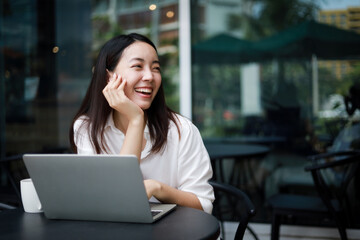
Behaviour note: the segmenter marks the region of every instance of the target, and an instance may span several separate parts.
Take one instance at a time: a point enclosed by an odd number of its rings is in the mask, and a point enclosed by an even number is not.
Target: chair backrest
[[[217,182],[213,181],[208,182],[213,186],[215,194],[216,199],[214,205],[214,209],[213,214],[221,220],[224,216],[224,214],[229,213],[233,220],[240,221],[235,235],[235,239],[238,240],[243,239],[243,237],[249,221],[256,213],[255,208],[252,202],[249,198],[246,193],[235,187],[231,185]]]
[[[6,157],[0,161],[0,169],[3,175],[1,177],[5,178],[5,183],[0,186],[0,203],[5,205],[0,205],[0,209],[7,209],[6,205],[14,206],[21,207],[20,184],[20,180],[29,177],[23,162],[22,159],[22,155],[17,155]]]
[[[0,160],[0,177],[5,179],[5,184],[0,185],[0,209],[10,209],[13,207],[22,207],[20,187],[20,182],[22,179],[29,178],[29,175],[23,161],[23,154],[16,154],[18,155],[7,156]],[[40,153],[69,153],[69,149],[60,147],[61,148],[44,148]]]
[[[343,152],[338,152],[316,155],[309,158],[312,160],[312,165],[305,168],[306,171],[310,171],[312,175],[316,189],[321,199],[332,214],[336,214],[341,213],[345,215],[343,220],[348,222],[345,224],[348,225],[352,218],[351,209],[348,196],[350,183],[352,183],[355,177],[359,175],[360,171],[360,151],[341,151]]]

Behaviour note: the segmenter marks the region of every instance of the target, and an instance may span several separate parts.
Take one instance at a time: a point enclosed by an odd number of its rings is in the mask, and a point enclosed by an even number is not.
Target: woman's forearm
[[[150,179],[144,181],[145,186],[149,199],[152,195],[153,196],[157,199],[163,203],[174,203],[181,206],[185,206],[195,208],[200,210],[204,210],[203,209],[199,200],[195,194],[188,192],[182,191],[165,184],[155,180]]]
[[[136,121],[130,121],[129,123],[125,134],[125,138],[121,149],[120,152],[121,155],[135,155],[140,162],[141,157],[141,153],[143,140],[143,134],[145,123],[144,119],[143,118]]]

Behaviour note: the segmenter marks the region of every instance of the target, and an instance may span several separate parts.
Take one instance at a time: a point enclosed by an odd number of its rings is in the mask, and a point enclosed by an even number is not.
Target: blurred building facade
[[[360,33],[360,7],[348,7],[347,9],[325,10],[319,10],[318,20],[321,22],[336,26],[336,27],[344,29],[351,30],[355,32]],[[319,61],[319,66],[324,67],[332,71],[339,80],[351,71],[356,62],[352,61]]]

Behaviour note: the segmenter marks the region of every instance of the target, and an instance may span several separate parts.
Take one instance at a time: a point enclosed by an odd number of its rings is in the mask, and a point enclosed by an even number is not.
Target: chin
[[[138,106],[143,110],[145,110],[149,109],[151,105],[146,104],[146,105],[139,104]]]
[[[150,108],[152,103],[153,102],[147,101],[134,101],[142,110],[146,110]]]

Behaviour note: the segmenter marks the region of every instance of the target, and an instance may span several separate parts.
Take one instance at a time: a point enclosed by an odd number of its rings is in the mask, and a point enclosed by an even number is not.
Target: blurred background
[[[185,0],[1,0],[0,8],[0,163],[0,195],[9,202],[17,200],[15,187],[20,177],[26,175],[20,156],[24,153],[35,152],[69,152],[68,132],[71,121],[83,98],[91,78],[93,65],[100,48],[107,40],[119,34],[138,32],[151,38],[158,47],[167,102],[170,107],[190,118],[199,129],[205,140],[232,140],[239,142],[266,145],[270,150],[266,156],[251,163],[256,177],[244,187],[254,201],[259,211],[253,221],[263,223],[270,221],[264,205],[267,197],[279,192],[295,192],[311,194],[314,190],[310,174],[303,171],[308,162],[306,156],[333,150],[359,149],[360,127],[354,128],[360,121],[358,110],[351,114],[346,111],[345,97],[351,97],[350,88],[360,83],[360,0]],[[359,213],[359,194],[352,194],[353,211]],[[352,221],[353,227],[360,227],[360,220]]]

